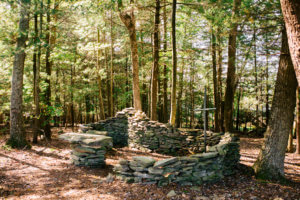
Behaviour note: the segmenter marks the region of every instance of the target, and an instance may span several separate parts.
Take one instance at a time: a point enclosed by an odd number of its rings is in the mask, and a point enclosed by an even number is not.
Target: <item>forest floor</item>
[[[92,169],[73,166],[70,162],[69,158],[70,152],[70,144],[57,140],[57,129],[54,129],[54,138],[50,143],[44,142],[33,146],[31,150],[13,150],[4,146],[5,137],[0,137],[0,199],[19,199],[23,200],[30,199],[71,199],[98,200],[130,199],[134,200],[167,199],[167,195],[170,191],[174,190],[176,194],[172,199],[192,199],[196,200],[221,199],[249,199],[253,200],[264,199],[300,199],[300,156],[287,153],[285,161],[285,169],[286,175],[293,183],[286,185],[257,180],[246,170],[242,170],[234,176],[228,177],[217,183],[206,184],[199,186],[187,186],[183,187],[175,184],[163,187],[158,187],[154,185],[128,184],[116,179],[109,179],[108,173],[112,173],[113,165],[117,164],[119,158],[129,158],[136,155],[150,155],[158,159],[165,157],[158,154],[145,153],[125,148],[119,149],[109,154],[106,161],[107,165],[104,169]],[[257,156],[263,140],[262,138],[248,138],[241,136],[241,163],[250,166],[253,164]],[[70,131],[63,128],[64,132]]]

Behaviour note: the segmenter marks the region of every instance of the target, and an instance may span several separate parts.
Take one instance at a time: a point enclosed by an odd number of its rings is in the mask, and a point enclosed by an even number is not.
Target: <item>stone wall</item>
[[[181,129],[177,129],[170,126],[168,124],[160,123],[156,121],[150,121],[146,114],[140,111],[137,111],[132,108],[127,108],[117,113],[115,117],[99,122],[86,125],[81,127],[81,131],[85,132],[90,129],[108,132],[108,136],[112,137],[114,146],[119,147],[128,146],[146,151],[156,151],[154,152],[170,155],[177,155],[179,154],[184,155],[192,153],[196,153],[203,152],[205,148],[204,145],[204,136],[202,132],[198,130],[189,131]],[[219,143],[222,134],[219,133],[207,132],[207,145],[213,146]]]
[[[189,156],[175,157],[157,161],[151,157],[136,156],[131,159],[133,160],[120,160],[119,165],[115,166],[114,170],[121,178],[123,180],[127,182],[132,182],[148,184],[154,184],[156,183],[160,186],[166,185],[170,183],[177,183],[181,185],[190,185],[201,184],[205,182],[213,182],[222,179],[225,175],[229,175],[235,172],[236,167],[240,157],[239,152],[239,143],[237,138],[227,133],[222,138],[219,144],[209,147],[207,153],[194,154]]]
[[[87,130],[87,132],[83,134],[81,133],[66,133],[59,136],[60,139],[65,140],[71,143],[72,145],[71,158],[73,163],[77,166],[101,167],[105,166],[105,156],[106,150],[112,148],[112,138],[107,136],[106,132],[91,130]]]

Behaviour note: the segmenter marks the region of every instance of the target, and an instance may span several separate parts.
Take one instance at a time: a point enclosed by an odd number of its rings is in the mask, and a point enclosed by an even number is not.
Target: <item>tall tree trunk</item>
[[[233,123],[233,106],[235,90],[236,79],[236,75],[235,73],[236,69],[235,65],[236,55],[236,42],[238,23],[236,22],[238,15],[241,3],[241,0],[234,0],[232,13],[232,17],[233,23],[232,23],[229,35],[228,48],[228,67],[226,84],[225,101],[224,113],[225,129],[226,132],[232,130]]]
[[[38,2],[35,2],[34,19],[34,29],[35,33],[34,38],[34,49],[33,62],[34,82],[34,101],[35,109],[34,126],[33,139],[33,143],[37,143],[38,141],[38,136],[40,132],[40,102],[39,96],[40,94],[39,86],[40,70],[40,56],[37,55],[40,54],[40,40],[38,39],[39,35],[38,26]]]
[[[219,91],[219,87],[217,77],[217,69],[216,52],[216,37],[214,32],[212,28],[211,48],[212,54],[212,58],[213,76],[213,80],[214,98],[214,104],[216,109],[217,107],[219,108],[215,110],[214,115],[214,130],[215,132],[219,132],[221,130],[220,126],[220,122],[219,115],[220,117],[219,111],[220,113],[219,104],[220,106],[220,101],[219,96],[220,98]]]
[[[297,109],[296,107],[297,111],[296,124],[296,154],[300,155],[300,87],[297,87]]]
[[[140,95],[139,80],[139,75],[138,56],[138,51],[136,35],[136,32],[135,23],[136,25],[134,11],[133,6],[128,12],[122,11],[120,11],[120,17],[122,22],[123,22],[127,29],[129,33],[130,42],[131,48],[132,60],[132,64],[133,84],[133,94],[134,108],[137,110],[142,110]],[[122,7],[122,2],[119,2],[119,8]]]
[[[74,71],[73,69],[73,65],[75,66],[76,64],[76,46],[75,48],[74,55],[75,59],[74,60],[74,64],[72,65],[71,63],[70,80],[71,89],[70,93],[71,101],[70,107],[71,121],[71,127],[74,127],[75,116],[74,115],[74,90],[73,88],[74,84],[74,80],[75,68],[74,66]]]
[[[168,120],[168,105],[167,88],[168,81],[167,74],[167,67],[166,63],[164,63],[163,70],[163,122],[165,122],[165,124]],[[164,30],[164,34],[163,32],[164,37],[163,48],[164,52],[164,56],[166,56],[167,48],[167,21],[166,4],[166,0],[164,0],[163,17],[164,25],[163,23]]]
[[[217,38],[218,42],[218,47],[217,51],[218,55],[218,67],[217,71],[218,93],[219,104],[216,106],[216,110],[218,110],[219,117],[218,118],[220,122],[219,123],[220,127],[220,131],[224,131],[224,113],[222,107],[223,92],[222,89],[222,59],[223,61],[222,52],[222,43],[221,34],[219,30],[218,32]]]
[[[129,94],[129,71],[128,67],[129,68],[128,62],[129,58],[128,60],[127,50],[126,52],[126,59],[125,66],[126,82],[126,87],[125,85],[126,89],[126,95],[127,93],[126,98],[126,106],[127,108],[130,107],[131,98],[130,98],[128,94]]]
[[[171,100],[171,108],[170,119],[169,123],[173,126],[175,126],[176,112],[176,88],[177,70],[177,58],[176,39],[176,8],[177,0],[173,0],[172,9],[172,66],[172,81]]]
[[[255,89],[256,105],[256,110],[255,117],[256,125],[255,123],[256,129],[256,133],[258,133],[259,123],[259,107],[258,90],[258,83],[257,66],[257,55],[256,38],[256,27],[254,22],[253,38],[254,42],[254,68],[255,84]]]
[[[195,111],[194,106],[195,106],[194,85],[194,65],[195,67],[194,62],[191,66],[191,90],[190,88],[191,92],[191,109],[190,114],[191,118],[190,123],[190,128],[194,128],[194,121],[195,119],[194,112],[195,114],[194,109]]]
[[[241,86],[240,85],[240,90],[238,94],[237,110],[236,125],[236,130],[239,131],[239,126],[240,122],[239,124],[240,120],[240,102],[242,90]]]
[[[182,110],[182,102],[183,86],[184,69],[185,65],[184,58],[182,60],[182,64],[180,68],[179,81],[179,91],[177,99],[177,110],[176,115],[177,113],[176,120],[176,127],[183,127],[181,126]],[[191,82],[193,81],[190,81],[190,84],[192,84]]]
[[[17,40],[17,45],[15,53],[14,63],[13,67],[12,84],[11,102],[10,115],[10,137],[7,143],[13,147],[20,148],[27,146],[28,144],[26,140],[26,133],[23,126],[22,105],[23,87],[23,83],[24,65],[26,54],[25,55],[26,42],[28,38],[29,22],[30,4],[30,0],[20,0],[20,13],[19,30],[19,34]]]
[[[45,81],[47,84],[45,94],[45,102],[47,106],[45,116],[45,124],[44,128],[45,136],[48,140],[51,140],[51,116],[50,112],[51,104],[51,72],[50,53],[51,48],[50,37],[50,24],[51,20],[50,15],[50,10],[51,0],[47,0],[47,9],[46,16],[47,20],[46,29],[46,34],[45,38],[47,46],[46,49],[46,58],[45,56],[46,62],[46,71],[47,77]]]
[[[57,34],[57,24],[58,18],[57,11],[59,8],[59,4],[58,0],[54,0],[54,8],[52,12],[53,13],[52,18],[53,16],[53,23],[51,27],[50,43],[51,51],[53,51],[54,46],[55,46]],[[60,101],[57,90],[57,87],[59,87],[58,78],[59,67],[57,66],[56,71],[55,93],[55,109],[57,109],[59,107],[60,103]],[[58,125],[57,121],[59,117],[58,116],[54,116],[54,125],[55,127],[58,126]],[[50,62],[51,68],[53,65],[53,58]]]
[[[114,107],[113,90],[113,78],[114,80],[113,73],[114,69],[113,68],[114,50],[114,46],[113,29],[113,13],[111,9],[110,28],[111,45],[111,52],[110,73],[110,77],[109,75],[110,82],[109,87],[110,85],[109,91],[110,89],[109,95],[110,107],[109,106],[110,112],[109,110],[110,116],[114,116]]]
[[[283,14],[286,27],[289,46],[289,49],[291,53],[291,56],[294,68],[298,82],[298,86],[300,86],[300,34],[300,11],[299,13],[300,7],[300,1],[298,0],[280,0],[282,11]]]
[[[97,32],[97,40],[98,44],[97,51],[97,63],[96,61],[97,68],[98,74],[97,72],[98,78],[98,86],[99,94],[98,92],[99,106],[100,120],[104,120],[105,118],[104,107],[103,103],[102,90],[102,83],[100,71],[101,66],[100,65],[101,51],[99,47],[100,45],[100,31],[98,27]]]
[[[157,92],[158,83],[159,63],[159,36],[160,10],[160,0],[156,0],[155,16],[155,20],[153,36],[153,61],[151,85],[151,103],[150,116],[151,120],[157,120],[157,96],[158,90]]]
[[[282,38],[282,45],[279,66],[272,105],[271,118],[267,130],[265,134],[265,140],[257,160],[254,165],[254,169],[257,176],[264,179],[281,179],[284,175],[284,164],[285,152],[288,140],[288,137],[291,130],[294,118],[293,113],[295,108],[296,98],[296,92],[297,82],[294,69],[293,68],[293,64],[290,57],[286,33],[283,29]]]
[[[269,52],[267,48],[266,65],[266,125],[268,125],[270,116],[269,101]]]

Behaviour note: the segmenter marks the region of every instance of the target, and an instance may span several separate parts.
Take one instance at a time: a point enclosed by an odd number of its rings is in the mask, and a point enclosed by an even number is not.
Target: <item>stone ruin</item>
[[[177,129],[165,124],[150,120],[143,112],[134,110],[133,108],[127,108],[116,114],[116,116],[99,122],[80,126],[81,133],[68,133],[60,135],[60,138],[72,142],[72,157],[74,165],[95,167],[102,166],[105,162],[105,154],[106,150],[112,147],[122,147],[126,146],[148,152],[154,152],[166,155],[177,156],[157,161],[151,157],[139,156],[132,157],[132,160],[120,160],[118,165],[113,168],[115,172],[123,181],[149,184],[154,183],[160,185],[166,185],[173,182],[183,185],[188,185],[201,184],[204,182],[216,181],[234,173],[240,157],[239,150],[239,142],[238,138],[228,133],[227,134],[208,132],[207,137],[207,147],[204,146],[204,134],[199,130],[191,130]],[[203,153],[206,149],[207,153]]]

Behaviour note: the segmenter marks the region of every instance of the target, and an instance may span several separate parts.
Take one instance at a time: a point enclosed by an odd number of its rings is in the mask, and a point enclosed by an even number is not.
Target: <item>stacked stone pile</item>
[[[107,136],[107,132],[102,131],[88,130],[87,133],[66,133],[59,136],[59,138],[67,141],[71,142],[72,146],[72,150],[71,154],[72,162],[77,166],[78,166],[101,167],[105,165],[105,156],[106,150],[112,148],[112,138]]]
[[[174,157],[162,160],[156,161],[151,157],[145,157],[139,156],[133,157],[131,161],[127,160],[120,160],[119,165],[115,166],[114,171],[120,176],[122,180],[129,182],[142,183],[146,184],[153,183],[160,185],[158,186],[166,185],[170,183],[177,183],[181,185],[196,185],[208,182],[216,181],[221,179],[228,174],[227,172],[237,165],[238,161],[237,159],[234,160],[226,160],[232,157],[228,154],[233,153],[229,150],[232,142],[233,142],[232,137],[230,140],[230,135],[225,135],[219,146],[214,146],[210,148],[210,152],[195,154],[190,156]],[[230,165],[227,164],[230,161]]]
[[[169,125],[155,121],[150,121],[144,112],[135,110],[132,108],[127,108],[117,113],[115,117],[96,123],[86,125],[80,127],[81,132],[85,132],[92,130],[107,131],[109,136],[113,138],[113,143],[115,147],[119,147],[128,146],[145,151],[156,151],[154,152],[170,155],[186,155],[192,153],[199,153],[204,152],[205,148],[204,143],[204,136],[201,130],[193,129],[195,130],[179,129],[174,128]],[[207,132],[207,144],[212,146],[218,144],[222,135],[219,133]]]
[[[128,117],[134,115],[136,111],[132,108],[127,108],[119,112],[117,112],[115,117],[110,118],[98,122],[80,126],[80,131],[85,132],[88,130],[93,129],[91,130],[107,131],[109,136],[113,138],[113,145],[116,147],[121,147],[128,146]]]
[[[222,179],[226,175],[232,174],[239,161],[239,154],[238,143],[235,137],[229,134],[225,134],[222,138],[220,143],[208,148],[209,152],[205,153],[194,154],[190,156],[176,157],[156,161],[151,157],[145,157],[139,156],[133,157],[131,161],[123,159],[119,161],[119,165],[115,166],[114,171],[124,180],[128,182],[143,183],[145,184],[154,183],[158,184],[159,186],[166,185],[170,183],[177,183],[181,185],[197,185],[206,182],[213,182]]]

